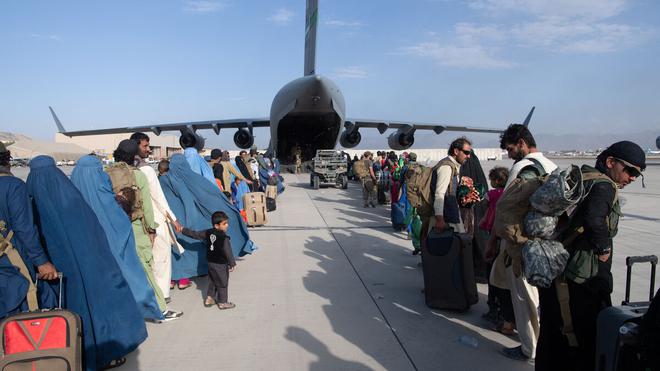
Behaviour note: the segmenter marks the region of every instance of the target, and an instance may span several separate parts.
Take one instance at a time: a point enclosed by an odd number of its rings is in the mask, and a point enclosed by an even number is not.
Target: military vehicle
[[[347,160],[341,151],[333,150],[317,150],[316,155],[312,160],[313,171],[310,174],[310,186],[314,189],[318,189],[322,186],[336,186],[346,190],[348,186],[347,164]]]

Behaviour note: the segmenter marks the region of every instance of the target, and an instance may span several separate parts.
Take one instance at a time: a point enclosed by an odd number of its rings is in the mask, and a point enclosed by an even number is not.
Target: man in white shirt
[[[467,138],[461,137],[452,142],[448,150],[448,156],[440,161],[436,171],[434,193],[434,215],[429,223],[437,230],[443,230],[447,228],[453,228],[456,233],[465,233],[465,227],[460,216],[458,200],[456,196],[457,187],[460,183],[460,166],[470,158],[472,150],[471,143]]]
[[[538,312],[539,301],[538,290],[533,286],[527,283],[522,272],[522,266],[519,258],[513,258],[506,253],[506,249],[519,249],[521,246],[511,246],[508,241],[502,240],[502,244],[500,254],[504,254],[504,259],[496,259],[492,271],[498,270],[503,267],[495,267],[500,262],[504,261],[505,281],[506,288],[510,290],[516,323],[516,328],[518,332],[521,345],[517,347],[502,349],[503,355],[516,360],[527,361],[535,358],[536,348],[540,330]],[[530,131],[523,125],[512,123],[500,137],[500,147],[508,152],[508,157],[514,160],[514,164],[509,172],[509,176],[505,190],[516,178],[527,179],[534,178],[554,171],[557,167],[554,163],[546,158],[536,147],[536,143]],[[494,234],[489,242],[489,250],[493,250],[496,239]]]
[[[149,138],[146,134],[137,132],[130,137],[139,143],[138,162],[138,167],[141,172],[145,174],[149,184],[150,192],[154,213],[154,219],[158,226],[156,230],[156,234],[153,244],[153,256],[154,260],[153,271],[156,282],[167,302],[169,302],[172,265],[171,261],[172,247],[174,244],[182,253],[183,250],[176,240],[168,226],[168,223],[172,223],[178,234],[183,228],[170,208],[164,195],[155,170],[144,161],[150,155]]]

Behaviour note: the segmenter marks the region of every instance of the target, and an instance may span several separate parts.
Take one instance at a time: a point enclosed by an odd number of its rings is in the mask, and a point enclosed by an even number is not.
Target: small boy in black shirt
[[[229,272],[233,271],[236,264],[232,251],[230,242],[230,238],[226,233],[228,226],[228,217],[223,211],[218,211],[212,214],[212,220],[213,228],[201,231],[193,231],[187,228],[183,228],[182,233],[187,236],[196,239],[205,241],[207,246],[207,251],[208,273],[209,281],[206,298],[204,304],[207,308],[217,303],[218,309],[230,309],[235,307],[234,303],[228,302],[228,288]]]

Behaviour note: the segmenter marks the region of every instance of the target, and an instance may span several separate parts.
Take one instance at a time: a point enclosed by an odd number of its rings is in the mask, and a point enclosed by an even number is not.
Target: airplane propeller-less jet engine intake
[[[389,135],[388,140],[388,144],[391,149],[396,150],[405,150],[411,147],[414,143],[414,130],[409,130],[405,131],[401,129]]]
[[[357,146],[361,141],[361,135],[359,131],[357,130],[350,131],[346,130],[342,132],[340,139],[340,143],[342,147],[347,148],[353,148]]]
[[[233,136],[233,140],[236,146],[242,149],[249,149],[254,143],[254,137],[248,129],[243,128],[237,130]]]

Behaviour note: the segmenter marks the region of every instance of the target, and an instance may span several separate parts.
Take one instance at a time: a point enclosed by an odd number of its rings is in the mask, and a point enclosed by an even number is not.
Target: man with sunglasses
[[[574,239],[562,238],[568,251],[573,254],[578,251],[590,251],[597,257],[598,270],[595,276],[578,283],[566,278],[569,299],[570,317],[575,342],[570,347],[568,339],[562,332],[564,321],[554,285],[547,289],[540,289],[541,327],[536,362],[536,370],[594,370],[597,318],[600,311],[611,305],[611,294],[613,287],[613,279],[611,273],[613,238],[617,233],[620,208],[618,197],[618,190],[623,188],[641,176],[646,167],[644,151],[635,143],[628,141],[622,141],[613,144],[598,156],[594,167],[583,165],[581,169],[585,180],[584,184],[588,194],[580,204],[571,220],[569,232]],[[583,232],[575,233],[579,228],[583,226]]]
[[[497,282],[493,278],[491,284],[501,288],[510,290],[516,325],[521,345],[516,347],[504,348],[501,352],[509,358],[522,361],[528,361],[535,358],[536,352],[536,347],[540,329],[537,309],[539,305],[538,290],[526,281],[522,272],[522,266],[520,255],[512,252],[519,247],[510,245],[506,241],[502,241],[498,258],[493,263],[491,277],[505,277],[505,282]],[[519,124],[511,124],[502,134],[500,138],[500,148],[506,150],[510,159],[514,160],[505,189],[517,178],[530,179],[550,173],[558,167],[538,150],[534,137],[526,126]],[[489,241],[486,256],[492,256],[497,249],[498,240],[493,233]]]
[[[434,215],[432,220],[426,223],[427,225],[422,227],[422,236],[428,231],[429,226],[433,226],[436,230],[441,231],[452,227],[456,233],[465,233],[465,227],[461,220],[456,192],[458,186],[460,182],[460,166],[470,158],[472,151],[471,143],[465,136],[452,141],[448,150],[448,156],[440,161],[437,166],[435,175],[430,182],[436,182],[431,185],[434,196],[433,208],[434,210]]]

